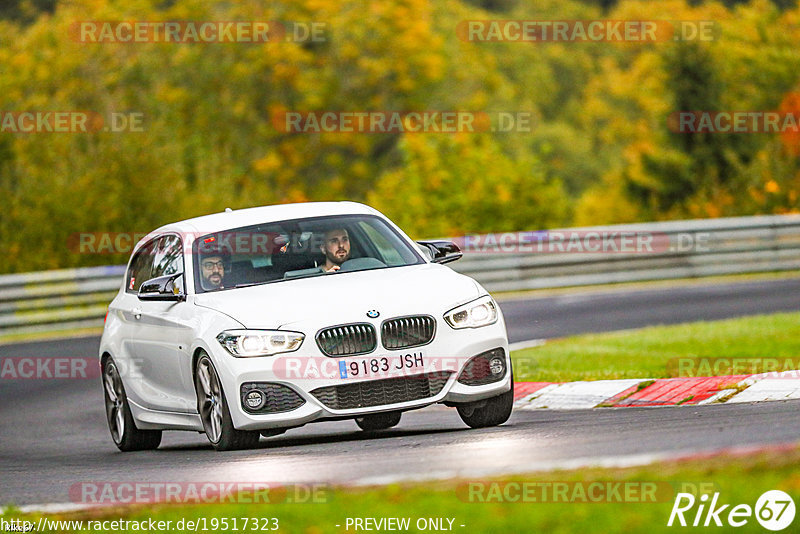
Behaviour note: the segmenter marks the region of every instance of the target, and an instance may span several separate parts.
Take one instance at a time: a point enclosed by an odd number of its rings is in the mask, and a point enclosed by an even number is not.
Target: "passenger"
[[[204,290],[214,290],[224,288],[224,281],[226,266],[229,261],[230,257],[226,250],[217,248],[203,253],[200,263],[201,279],[201,284]]]

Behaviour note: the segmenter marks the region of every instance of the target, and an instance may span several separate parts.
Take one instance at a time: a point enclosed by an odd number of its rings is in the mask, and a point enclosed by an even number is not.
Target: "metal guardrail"
[[[64,331],[102,326],[107,306],[119,289],[126,266],[103,266],[16,274],[0,276],[0,334]]]
[[[469,237],[464,242],[464,260],[452,264],[454,270],[476,278],[491,292],[510,291],[711,276],[792,270],[800,269],[800,215],[780,215],[662,222],[553,230],[535,235],[507,234],[494,234],[488,242],[484,235],[470,243]],[[651,246],[630,252],[586,252],[588,235],[610,236],[615,235],[633,234],[651,239]],[[524,247],[533,248],[533,252],[521,252]],[[574,237],[579,241],[574,243],[569,240]],[[548,252],[537,252],[540,248]]]
[[[800,215],[782,215],[616,225],[558,230],[470,236],[457,240],[464,250],[464,257],[449,266],[476,279],[491,292],[594,285],[613,283],[702,277],[717,275],[768,272],[800,269]],[[7,275],[0,276],[0,334],[65,331],[101,326],[108,304],[120,287],[125,266],[107,266]],[[620,245],[625,237],[633,239],[634,249],[588,251],[604,240]],[[637,236],[643,236],[646,247],[636,247]]]

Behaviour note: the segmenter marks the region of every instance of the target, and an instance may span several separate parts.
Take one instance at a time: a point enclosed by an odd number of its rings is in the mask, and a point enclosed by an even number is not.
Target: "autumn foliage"
[[[761,0],[736,5],[678,0],[612,2],[546,1],[388,0],[377,2],[317,0],[219,2],[204,0],[68,0],[31,15],[32,3],[20,17],[0,11],[0,110],[6,112],[82,110],[105,117],[142,117],[141,128],[81,133],[0,133],[0,239],[6,272],[123,262],[127,255],[82,255],[66,244],[80,232],[144,232],[168,222],[224,209],[296,201],[349,199],[366,202],[383,211],[417,238],[506,230],[532,230],[556,226],[797,211],[800,186],[800,133],[748,134],[676,133],[667,127],[668,116],[678,110],[800,111],[800,10]],[[465,20],[607,20],[714,21],[713,39],[704,41],[610,42],[471,42],[459,37],[457,29]],[[274,120],[291,112],[464,111],[489,114],[527,112],[534,118],[530,130],[435,133],[296,132],[275,127]],[[75,33],[81,21],[279,21],[279,41],[197,43],[143,42],[83,42]],[[304,38],[303,33],[314,24],[320,38]]]

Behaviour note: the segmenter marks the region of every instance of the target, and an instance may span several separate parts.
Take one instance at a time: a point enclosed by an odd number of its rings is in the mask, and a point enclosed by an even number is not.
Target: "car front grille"
[[[345,385],[321,387],[311,391],[312,395],[329,408],[339,410],[386,405],[411,401],[432,397],[440,393],[452,372],[437,372],[425,374],[360,382]]]
[[[436,322],[434,318],[429,316],[407,316],[388,320],[383,323],[381,327],[381,333],[382,343],[385,348],[391,350],[421,346],[431,342],[434,336]]]
[[[307,402],[299,394],[289,387],[280,384],[259,382],[252,382],[242,384],[240,392],[241,403],[244,410],[249,413],[254,414],[279,413],[293,410],[298,408]],[[262,392],[266,399],[264,405],[257,409],[251,409],[245,401],[246,394],[254,390],[258,390]]]
[[[334,357],[365,354],[373,351],[377,345],[375,329],[370,323],[355,323],[327,328],[319,331],[316,336],[317,345],[324,354]]]

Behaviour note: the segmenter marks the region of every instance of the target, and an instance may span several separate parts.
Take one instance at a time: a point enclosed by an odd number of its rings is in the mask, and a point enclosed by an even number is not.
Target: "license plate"
[[[343,360],[339,360],[339,368],[340,378],[386,377],[406,375],[409,371],[424,369],[424,358],[422,350],[408,353],[388,356],[380,356]]]

